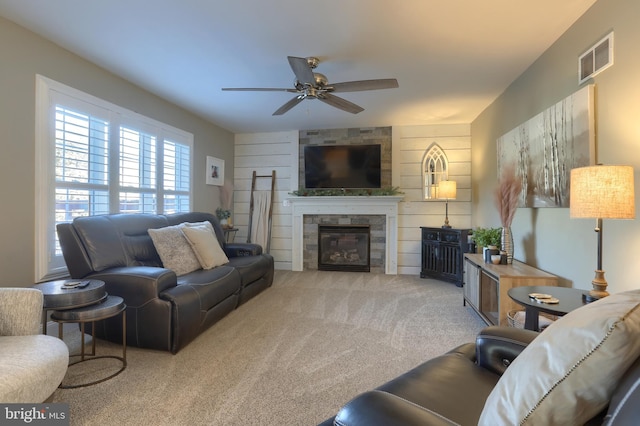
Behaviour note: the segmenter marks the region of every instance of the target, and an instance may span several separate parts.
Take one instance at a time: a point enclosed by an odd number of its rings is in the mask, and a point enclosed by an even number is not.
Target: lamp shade
[[[631,219],[635,218],[634,181],[633,170],[632,166],[599,165],[587,167],[571,169],[570,196],[570,218],[596,218]]]
[[[456,194],[457,186],[455,181],[440,181],[438,188],[438,198],[443,199],[456,199]]]

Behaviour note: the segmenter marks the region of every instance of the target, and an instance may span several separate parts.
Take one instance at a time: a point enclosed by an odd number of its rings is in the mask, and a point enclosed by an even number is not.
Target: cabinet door
[[[436,277],[439,273],[438,259],[439,253],[439,230],[432,228],[423,228],[421,229],[422,237],[422,245],[421,274],[421,278],[430,277]]]
[[[479,286],[480,288],[480,268],[474,263],[467,259],[464,260],[464,286],[463,288],[464,296],[468,303],[471,304],[474,309],[478,310],[480,301],[479,297],[480,293]]]
[[[440,252],[439,254],[440,270],[443,279],[455,282],[459,285],[461,285],[462,279],[463,263],[461,240],[461,232],[457,230],[440,230]]]
[[[462,253],[459,245],[445,243],[441,243],[439,256],[440,266],[440,271],[443,278],[459,282],[461,281],[461,277],[462,267],[461,263],[462,257]]]
[[[439,273],[438,262],[439,243],[432,241],[422,241],[422,261],[421,276],[424,277],[428,275],[432,276]]]

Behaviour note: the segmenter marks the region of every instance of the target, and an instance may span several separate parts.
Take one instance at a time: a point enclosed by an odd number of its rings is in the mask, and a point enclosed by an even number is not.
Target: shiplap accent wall
[[[457,184],[457,198],[449,201],[449,222],[453,228],[471,228],[471,147],[470,124],[453,125],[411,126],[392,127],[392,178],[394,186],[399,186],[404,193],[404,200],[399,204],[398,227],[398,274],[419,275],[421,263],[421,243],[420,226],[441,227],[445,218],[445,200],[423,201],[421,161],[426,150],[435,142],[441,147],[447,156],[449,164],[449,180],[455,180]]]
[[[235,134],[234,185],[233,223],[239,229],[235,238],[235,242],[246,242],[249,219],[249,208],[252,174],[254,170],[260,175],[270,175],[272,170],[276,170],[276,180],[273,209],[271,248],[270,252],[274,257],[276,269],[291,270],[291,207],[283,205],[283,201],[288,197],[293,188],[297,188],[298,154],[298,131],[284,132],[241,134]],[[257,190],[270,190],[270,179],[260,177],[257,181]]]
[[[437,142],[447,155],[449,162],[449,179],[457,181],[457,199],[449,201],[449,220],[452,226],[458,228],[471,228],[471,165],[470,124],[460,125],[402,126],[392,128],[392,185],[399,187],[404,193],[404,199],[399,205],[398,226],[398,274],[418,275],[420,270],[420,226],[432,226],[439,227],[444,223],[445,201],[422,201],[421,172],[421,161],[425,151],[433,142]],[[277,171],[271,246],[271,254],[275,257],[276,269],[291,270],[292,259],[291,250],[291,207],[285,204],[290,192],[298,188],[298,131],[273,133],[237,134],[235,140],[234,199],[234,224],[239,228],[236,241],[246,241],[252,171],[256,170],[258,174],[270,174],[272,169]],[[262,189],[267,182],[262,182]]]

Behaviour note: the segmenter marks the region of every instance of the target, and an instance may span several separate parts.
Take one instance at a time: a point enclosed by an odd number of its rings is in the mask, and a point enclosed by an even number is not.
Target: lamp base
[[[452,228],[452,226],[447,224],[444,225],[443,224],[441,228],[448,229]]]
[[[592,282],[593,289],[589,291],[588,296],[585,296],[585,301],[590,302],[606,297],[610,294],[606,290],[608,284],[604,276],[605,270],[595,270],[595,276]]]

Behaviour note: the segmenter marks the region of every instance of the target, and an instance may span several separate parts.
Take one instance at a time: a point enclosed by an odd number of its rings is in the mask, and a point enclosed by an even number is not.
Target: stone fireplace
[[[326,224],[347,225],[367,225],[371,226],[370,255],[370,264],[371,272],[391,274],[397,274],[398,204],[403,196],[299,196],[286,199],[292,208],[292,270],[297,271],[308,269],[317,269],[318,235],[318,226],[322,221]]]

